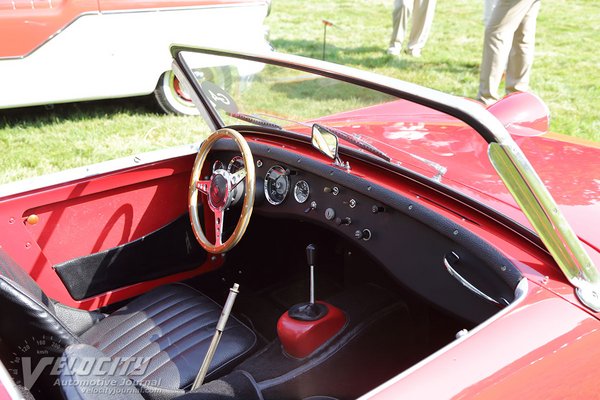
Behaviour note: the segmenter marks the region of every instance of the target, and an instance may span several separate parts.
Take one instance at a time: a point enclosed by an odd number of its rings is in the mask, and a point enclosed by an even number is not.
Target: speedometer
[[[288,176],[285,169],[278,165],[276,165],[269,169],[265,176],[264,191],[268,202],[274,205],[279,205],[284,201],[288,193],[290,185]]]

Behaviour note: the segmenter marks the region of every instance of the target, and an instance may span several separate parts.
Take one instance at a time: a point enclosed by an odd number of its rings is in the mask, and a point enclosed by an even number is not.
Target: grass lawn
[[[274,0],[271,14],[267,20],[272,44],[278,51],[322,58],[323,18],[336,24],[328,29],[326,53],[327,60],[395,77],[461,96],[472,97],[477,93],[483,29],[482,22],[483,0],[455,0],[438,2],[432,33],[421,58],[393,57],[385,54],[391,30],[391,11],[393,0],[336,0],[328,2],[312,0]],[[39,107],[18,110],[0,111],[0,146],[4,150],[0,163],[0,183],[56,171],[174,144],[197,140],[204,135],[195,119],[161,115],[148,97],[117,100],[59,105],[50,110]],[[596,0],[544,0],[538,21],[537,50],[531,85],[533,90],[549,105],[552,115],[551,130],[589,140],[600,141],[600,107],[596,104],[600,98],[600,53],[596,48],[600,42],[600,3]]]

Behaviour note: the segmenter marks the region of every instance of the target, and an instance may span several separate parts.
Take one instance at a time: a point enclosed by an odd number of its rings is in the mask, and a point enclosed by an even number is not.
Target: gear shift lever
[[[310,272],[310,293],[309,302],[302,303],[294,305],[278,319],[277,330],[278,336],[287,354],[297,358],[307,357],[339,332],[345,324],[346,318],[342,311],[333,305],[321,301],[315,302],[315,278],[316,248],[315,244],[309,244],[306,249],[306,254]]]
[[[327,314],[328,310],[326,306],[320,303],[315,303],[315,280],[314,275],[316,255],[316,246],[313,244],[309,244],[306,249],[307,261],[310,271],[310,288],[309,303],[301,303],[293,306],[289,311],[289,315],[291,318],[303,321],[314,321],[323,317]]]
[[[310,304],[314,304],[315,300],[315,296],[314,275],[314,269],[316,254],[316,248],[313,244],[309,244],[306,249],[307,256],[307,260],[310,270]]]

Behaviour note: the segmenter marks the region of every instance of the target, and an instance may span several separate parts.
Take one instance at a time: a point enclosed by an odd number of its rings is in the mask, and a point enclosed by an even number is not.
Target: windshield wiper
[[[255,115],[236,112],[227,112],[226,114],[231,117],[260,126],[272,128],[282,130],[283,128],[279,125]]]
[[[385,153],[369,143],[364,140],[360,135],[354,134],[350,134],[336,128],[330,127],[320,124],[318,124],[323,130],[328,131],[332,134],[346,141],[355,145],[360,148],[369,152],[383,159],[389,163],[392,159]]]

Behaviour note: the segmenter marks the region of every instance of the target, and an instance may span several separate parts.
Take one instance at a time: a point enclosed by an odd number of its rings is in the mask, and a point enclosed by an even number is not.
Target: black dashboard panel
[[[284,199],[277,206],[265,200],[256,202],[254,209],[255,213],[274,218],[289,218],[321,225],[359,246],[397,279],[398,283],[427,299],[436,305],[470,321],[481,322],[514,298],[514,290],[521,276],[517,269],[495,249],[468,231],[418,203],[346,172],[299,156],[291,152],[252,143],[251,147],[255,158],[258,192],[263,190],[265,177],[271,168],[278,165],[285,170],[289,179],[289,189]],[[486,300],[467,289],[455,278],[449,274],[444,264],[444,258],[449,259],[457,271],[471,283],[501,305]],[[294,198],[294,186],[301,181],[307,182],[310,188],[307,200],[301,203]],[[234,156],[233,152],[218,153],[219,160],[226,162]]]

